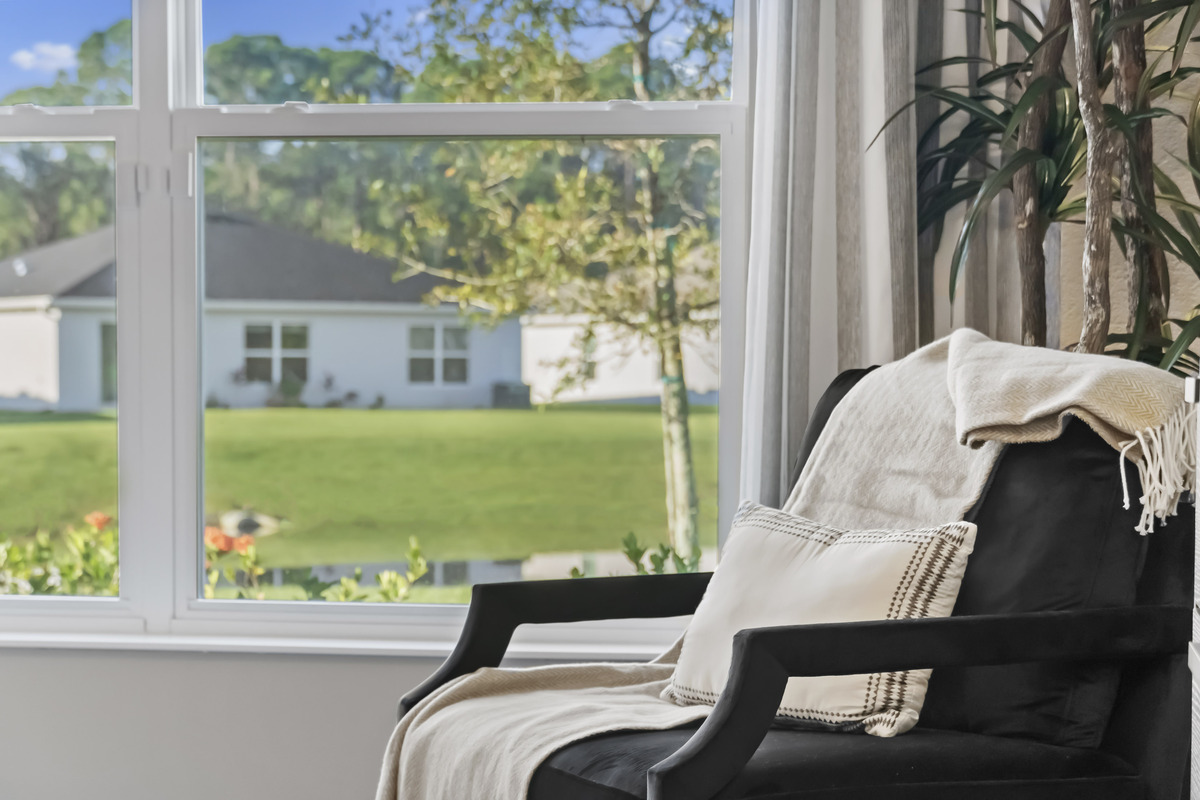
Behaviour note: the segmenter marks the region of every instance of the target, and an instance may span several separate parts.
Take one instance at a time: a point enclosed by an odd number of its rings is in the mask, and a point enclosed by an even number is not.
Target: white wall
[[[437,660],[376,657],[155,653],[0,649],[0,685],[5,686],[0,734],[0,797],[9,800],[166,800],[365,800],[373,797],[384,745],[394,725],[397,699],[435,669]]]
[[[102,406],[102,361],[101,326],[105,323],[115,323],[115,312],[111,310],[91,310],[63,309],[59,323],[58,348],[59,397],[57,411],[95,411]]]
[[[22,310],[18,311],[0,311],[0,409],[17,410],[41,410],[53,407],[59,399],[58,364],[58,325],[56,312],[44,310]]]
[[[352,391],[358,394],[357,406],[366,406],[383,394],[385,407],[490,407],[493,383],[520,381],[520,327],[516,320],[507,321],[491,331],[476,326],[469,331],[468,384],[434,386],[408,384],[408,327],[430,323],[435,319],[456,323],[459,314],[451,308],[436,314],[421,310],[380,313],[317,312],[280,314],[269,311],[219,310],[211,306],[206,313],[203,332],[205,383],[203,396],[235,407],[262,406],[271,390],[266,384],[236,384],[232,376],[244,366],[244,326],[248,323],[283,322],[309,325],[309,381],[300,399],[316,407]],[[331,391],[322,386],[327,375],[335,380]]]
[[[563,358],[579,356],[578,339],[584,323],[579,318],[554,315],[530,315],[522,319],[521,338],[522,380],[530,386],[533,402],[541,403],[557,400],[567,402],[586,401],[590,402],[643,400],[657,403],[661,389],[658,353],[643,343],[620,336],[612,325],[598,325],[596,346],[593,356],[596,366],[595,378],[582,386],[565,390],[554,396],[564,370],[556,366]],[[707,338],[695,329],[684,333],[684,376],[693,399],[714,402],[719,386],[719,336],[715,332]]]

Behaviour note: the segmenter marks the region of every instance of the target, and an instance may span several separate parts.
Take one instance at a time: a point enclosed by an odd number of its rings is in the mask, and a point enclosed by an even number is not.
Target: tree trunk
[[[1092,31],[1092,12],[1089,0],[1071,0],[1073,20],[1080,110],[1087,136],[1087,194],[1083,262],[1084,301],[1083,326],[1077,351],[1088,353],[1101,353],[1107,342],[1110,321],[1109,262],[1111,233],[1113,145],[1112,138],[1106,126],[1096,67],[1097,63]]]
[[[1043,246],[1046,228],[1039,200],[1035,169],[1032,164],[1019,170],[1013,177],[1013,184],[1018,262],[1021,278],[1021,324],[1023,345],[1045,346],[1047,333],[1045,282],[1045,256]],[[1022,122],[1018,135],[1018,147],[1041,152],[1044,146],[1045,127],[1049,117],[1052,98],[1045,94],[1031,108]],[[1029,82],[1041,77],[1053,75],[1060,68],[1069,33],[1061,33],[1035,54]],[[1051,0],[1044,28],[1047,38],[1071,23],[1071,11],[1068,0]]]
[[[1162,249],[1140,238],[1126,236],[1125,249],[1128,268],[1128,331],[1135,332],[1138,310],[1144,286],[1146,306],[1145,332],[1159,333],[1166,319],[1168,304],[1163,277],[1166,267],[1165,256]],[[1121,183],[1121,213],[1127,227],[1149,233],[1149,227],[1135,201],[1140,196],[1152,209],[1155,205],[1155,191],[1153,171],[1153,130],[1149,119],[1135,124],[1133,143],[1122,138],[1118,152],[1125,155],[1118,165]],[[1147,66],[1144,27],[1139,24],[1125,27],[1115,34],[1113,41],[1114,93],[1118,107],[1126,115],[1146,109],[1145,99],[1140,104],[1137,97],[1138,87]],[[1133,10],[1140,0],[1112,0],[1112,12],[1114,17]]]
[[[681,340],[676,327],[675,332],[659,342],[662,369],[661,398],[665,472],[667,483],[666,497],[671,544],[677,554],[688,564],[696,564],[700,553],[698,515],[699,507],[689,426],[689,407],[686,382],[683,371]]]
[[[653,227],[661,209],[657,172],[647,167],[642,176],[649,203],[643,223],[651,244],[647,251],[656,282],[655,313],[661,377],[661,403],[668,526],[672,546],[678,556],[691,565],[698,563],[700,552],[698,516],[699,507],[689,425],[689,404],[682,358],[681,323],[679,315],[674,256],[670,244],[662,258],[658,257]],[[657,4],[651,4],[634,24],[636,35],[632,66],[635,94],[639,101],[653,100],[648,83],[651,62],[650,45],[653,34],[651,22]]]

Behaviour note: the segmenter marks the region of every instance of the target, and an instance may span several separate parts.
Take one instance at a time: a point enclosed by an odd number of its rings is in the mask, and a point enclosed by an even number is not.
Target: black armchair
[[[841,800],[848,798],[931,798],[1183,800],[1188,782],[1190,679],[1185,653],[1190,636],[1193,508],[1147,538],[1132,533],[1138,510],[1124,511],[1111,449],[1083,424],[1072,423],[1056,442],[1011,446],[997,465],[985,494],[968,516],[980,529],[952,617],[755,629],[738,633],[728,686],[704,724],[666,731],[613,733],[571,744],[544,761],[530,785],[529,800],[699,800],[706,798]],[[479,668],[498,665],[519,624],[683,615],[694,611],[711,576],[700,573],[476,586],[466,626],[455,652],[433,676],[401,701],[401,714],[444,682]],[[897,671],[934,668],[918,727],[894,739],[799,729],[778,724],[774,715],[788,677]],[[821,400],[801,451],[801,463],[832,408],[866,371],[841,376]]]

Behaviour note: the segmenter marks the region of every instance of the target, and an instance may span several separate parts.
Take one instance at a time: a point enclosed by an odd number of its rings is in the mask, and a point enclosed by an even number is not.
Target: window
[[[735,0],[660,0],[644,43],[617,0],[413,4],[404,0],[322,4],[300,15],[277,0],[49,0],[34,13],[0,3],[0,28],[14,45],[0,71],[0,326],[14,323],[17,297],[55,297],[21,323],[58,329],[55,337],[21,339],[21,357],[43,370],[11,387],[13,370],[0,367],[0,426],[17,448],[1,454],[0,543],[50,562],[73,531],[87,533],[109,570],[104,586],[75,585],[52,611],[43,597],[0,597],[0,632],[55,614],[66,631],[185,636],[385,637],[392,641],[451,641],[472,583],[632,571],[622,540],[632,531],[652,555],[712,559],[720,527],[735,511],[738,442],[737,421],[746,184],[748,27]],[[687,422],[699,527],[674,542],[668,533],[659,353],[679,345],[692,413]],[[48,588],[0,567],[0,593]]]
[[[112,323],[101,323],[101,402],[105,405],[115,404],[117,399],[117,351],[116,326]]]
[[[82,595],[110,598],[119,591],[117,544],[117,389],[115,263],[116,210],[113,143],[98,141],[31,141],[0,143],[0,438],[0,484],[5,487],[0,503],[0,595]],[[104,546],[104,556],[83,568],[90,557],[75,540]]]
[[[245,380],[251,383],[273,383],[273,326],[269,324],[250,324],[245,326],[245,349],[244,376]]]
[[[468,332],[465,327],[445,326],[443,330],[443,357],[442,362],[443,382],[448,383],[467,383],[468,377]]]
[[[308,379],[308,327],[304,325],[293,325],[273,323],[252,323],[245,326],[245,355],[241,377],[245,382],[288,385],[295,389],[304,385]],[[277,352],[273,345],[277,339],[281,345]],[[214,398],[219,396],[210,390],[207,395]]]
[[[437,326],[422,325],[409,328],[409,383],[432,384],[439,382],[439,364],[440,366],[440,382],[444,384],[464,384],[468,382],[468,330],[464,327],[442,323]],[[438,332],[440,328],[441,334],[441,344],[438,348]]]
[[[435,354],[436,330],[433,326],[415,326],[409,330],[409,382],[414,383],[422,383],[433,384],[436,379],[436,358]]]

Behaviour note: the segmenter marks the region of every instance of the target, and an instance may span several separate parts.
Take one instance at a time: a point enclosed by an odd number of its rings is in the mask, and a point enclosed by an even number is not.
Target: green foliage
[[[1071,222],[1085,210],[1085,197],[1070,194],[1084,189],[1081,179],[1086,165],[1086,139],[1075,90],[1061,67],[1051,76],[1029,80],[1034,56],[1057,37],[1073,35],[1071,30],[1044,31],[1030,10],[1017,6],[1037,35],[1019,32],[1017,27],[996,17],[994,0],[988,0],[982,12],[992,58],[949,57],[922,69],[917,76],[969,63],[992,67],[980,75],[974,91],[918,84],[919,96],[937,98],[947,107],[921,135],[922,149],[952,124],[961,129],[918,158],[918,224],[921,231],[932,228],[938,241],[947,214],[959,205],[968,204],[951,260],[949,293],[952,301],[974,231],[997,196],[1011,188],[1014,174],[1027,165],[1034,167],[1043,231],[1053,222]],[[1154,105],[1199,73],[1199,68],[1182,66],[1183,55],[1200,20],[1200,0],[1166,0],[1142,4],[1114,18],[1109,1],[1095,3],[1097,68],[1102,90],[1112,81],[1111,46],[1117,30],[1142,24],[1150,34],[1177,19],[1180,25],[1173,45],[1159,52],[1147,67],[1138,91],[1149,107],[1144,111],[1126,116],[1114,105],[1105,106],[1112,131],[1129,141],[1134,138],[1136,124],[1150,119],[1176,120],[1187,126],[1187,161],[1182,160],[1200,193],[1200,93],[1193,101],[1189,120],[1181,120],[1169,109]],[[1134,198],[1149,232],[1134,229],[1118,216],[1112,221],[1119,245],[1124,248],[1128,239],[1145,240],[1200,274],[1200,210],[1157,164],[1155,168],[1156,198]],[[1194,308],[1185,319],[1171,319],[1162,331],[1145,331],[1146,289],[1143,285],[1135,332],[1110,335],[1107,353],[1148,362],[1181,373],[1200,369],[1200,359],[1189,349],[1200,333]],[[1053,100],[1040,150],[1017,148],[1016,133],[1035,102],[1049,95]],[[997,29],[1013,35],[1025,51],[1022,59],[997,65],[995,43]],[[983,166],[983,176],[972,174],[971,165]],[[1015,82],[1017,93],[1011,96],[1008,89]]]
[[[359,602],[363,601],[384,602],[404,602],[408,597],[413,585],[428,572],[428,565],[416,536],[409,537],[408,564],[406,572],[403,576],[393,570],[384,571],[376,575],[377,591],[372,594],[360,586],[362,575],[361,569],[356,569],[353,577],[343,577],[336,583],[323,590],[319,595],[330,602]]]
[[[2,105],[29,103],[45,106],[66,106],[129,105],[132,101],[132,21],[124,18],[105,30],[92,33],[82,42],[76,53],[77,68],[76,81],[68,81],[66,72],[60,72],[51,86],[37,86],[12,92],[0,101]]]
[[[0,594],[37,595],[114,596],[118,593],[118,531],[106,515],[90,515],[83,527],[66,529],[60,537],[54,539],[47,531],[36,531],[33,535],[20,540],[10,538],[0,539]]]
[[[662,575],[668,573],[668,567],[672,567],[675,573],[693,573],[698,571],[700,554],[698,549],[688,558],[681,557],[670,544],[660,544],[653,549],[642,546],[634,533],[630,532],[621,541],[623,553],[634,567],[637,574],[641,575],[652,574]],[[643,561],[648,555],[649,567]],[[571,577],[577,577],[573,569]]]

